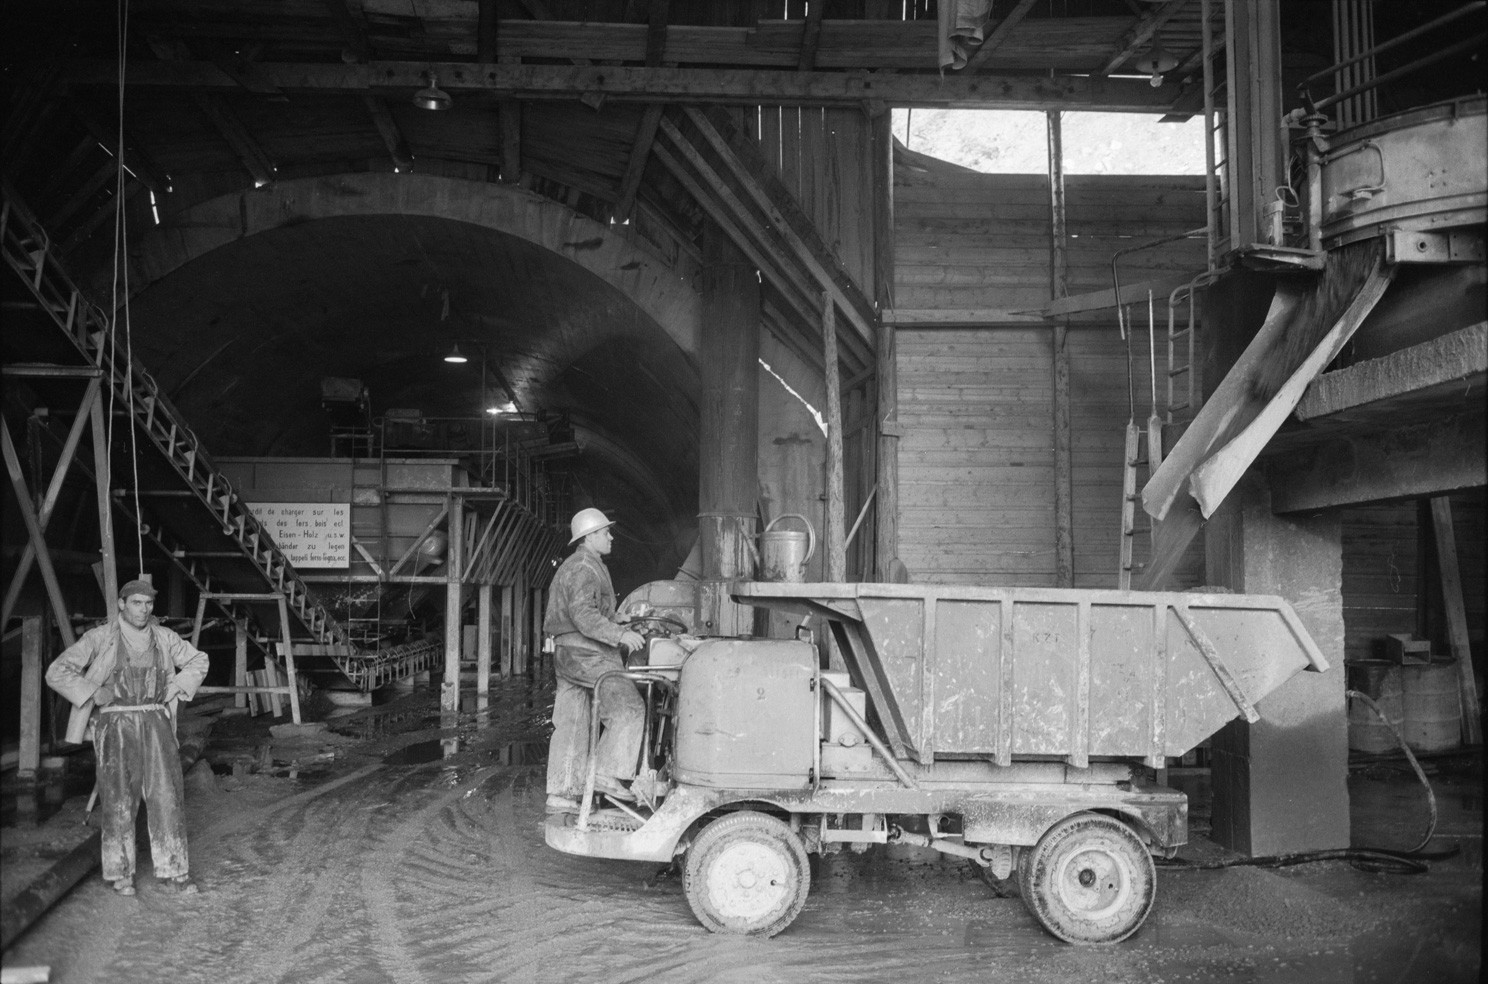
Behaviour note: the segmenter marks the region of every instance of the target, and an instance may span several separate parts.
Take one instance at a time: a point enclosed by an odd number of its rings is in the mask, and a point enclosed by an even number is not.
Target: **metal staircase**
[[[0,208],[0,246],[5,262],[68,342],[65,359],[100,369],[118,405],[129,409],[139,436],[137,495],[115,488],[111,499],[119,512],[179,568],[197,592],[213,596],[245,594],[274,599],[266,602],[227,600],[215,602],[231,620],[248,620],[252,642],[267,656],[274,656],[275,641],[286,636],[337,652],[349,675],[354,671],[348,636],[337,620],[314,599],[294,568],[217,468],[187,423],[145,370],[128,364],[109,342],[107,314],[91,303],[64,269],[45,230],[6,183]],[[291,621],[287,633],[281,623],[280,610]]]

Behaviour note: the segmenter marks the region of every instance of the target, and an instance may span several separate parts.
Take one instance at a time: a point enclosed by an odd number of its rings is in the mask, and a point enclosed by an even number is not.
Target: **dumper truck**
[[[1119,942],[1139,930],[1155,899],[1155,855],[1172,856],[1187,840],[1187,797],[1154,781],[1169,757],[1187,753],[1231,719],[1259,720],[1255,704],[1301,670],[1324,671],[1328,665],[1289,604],[1279,597],[1221,593],[977,587],[921,584],[737,582],[731,596],[740,603],[808,616],[794,639],[710,638],[693,635],[684,613],[645,604],[667,592],[637,591],[622,608],[649,637],[642,657],[624,671],[645,696],[647,716],[632,804],[605,800],[593,792],[593,764],[578,811],[548,816],[543,829],[548,846],[574,855],[680,864],[684,894],[698,922],[714,932],[771,936],[787,928],[802,910],[811,886],[810,856],[897,842],[964,857],[993,879],[1012,879],[1036,920],[1059,940],[1080,944]]]

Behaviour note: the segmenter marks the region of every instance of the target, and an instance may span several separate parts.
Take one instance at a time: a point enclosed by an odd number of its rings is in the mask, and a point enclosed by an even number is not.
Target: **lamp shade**
[[[442,358],[444,362],[454,364],[463,364],[468,362],[468,358],[460,352],[456,343],[450,352]]]
[[[1151,83],[1154,87],[1161,85],[1163,75],[1177,67],[1178,59],[1157,42],[1135,62],[1134,66],[1139,72],[1149,75]]]
[[[418,90],[413,97],[414,105],[423,109],[436,111],[449,109],[453,103],[450,95],[439,88],[437,84],[437,76],[432,71],[425,74],[430,82],[428,87]]]

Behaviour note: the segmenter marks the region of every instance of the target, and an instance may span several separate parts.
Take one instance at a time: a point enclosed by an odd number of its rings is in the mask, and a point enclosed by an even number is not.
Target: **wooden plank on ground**
[[[40,763],[41,715],[41,688],[43,672],[43,647],[45,643],[42,617],[34,615],[22,617],[22,653],[21,668],[19,742],[17,767],[19,778],[24,779],[34,776]]]

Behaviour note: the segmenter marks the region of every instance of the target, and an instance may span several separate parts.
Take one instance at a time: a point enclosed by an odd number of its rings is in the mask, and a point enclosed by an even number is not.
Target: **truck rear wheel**
[[[772,937],[790,925],[802,909],[810,888],[809,858],[801,842],[786,823],[760,812],[744,811],[727,815],[704,828],[687,851],[683,874],[683,889],[696,918],[711,932]]]
[[[1061,820],[1048,830],[1031,851],[1025,868],[1020,871],[1024,902],[1045,929],[1058,938],[1070,943],[1111,943],[1127,938],[1141,926],[1152,906],[1155,894],[1155,865],[1140,838],[1122,822],[1097,813],[1078,813]]]

